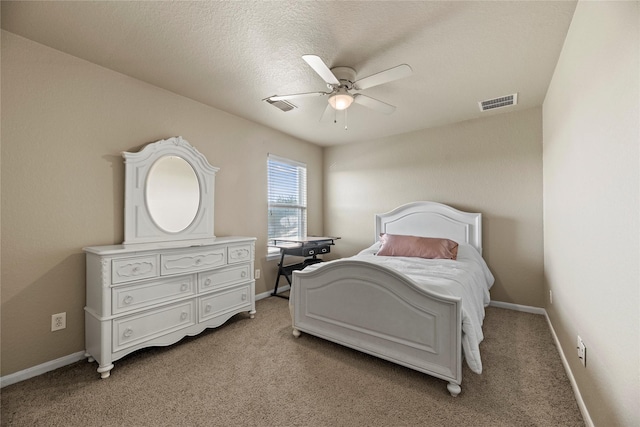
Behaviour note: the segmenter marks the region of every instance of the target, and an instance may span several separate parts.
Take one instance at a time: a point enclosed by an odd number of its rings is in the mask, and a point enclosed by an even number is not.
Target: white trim
[[[491,301],[489,306],[517,311],[531,313],[533,314],[546,315],[546,311],[544,308],[529,306],[510,303],[497,301]]]
[[[570,381],[576,400],[578,406],[586,426],[589,427],[594,427],[594,424],[591,418],[588,410],[582,397],[577,384],[564,353],[561,345],[548,315],[545,309],[544,315],[546,319],[557,349],[560,356],[567,375]]]
[[[296,227],[298,237],[302,237],[307,235],[308,229],[307,208],[308,210],[308,193],[307,164],[268,153],[267,158],[267,209],[268,219],[270,219],[270,213],[273,208],[284,208],[296,210],[298,213],[298,219]],[[287,178],[284,184],[297,187],[298,197],[296,204],[275,202],[271,200],[273,190],[280,186],[274,183],[271,178],[272,164],[278,163],[296,168],[296,182],[290,182]],[[269,251],[269,243],[272,237],[283,237],[277,233],[276,236],[269,235],[267,241],[267,248]]]
[[[540,314],[545,316],[555,344],[559,354],[566,373],[570,381],[580,411],[587,427],[594,427],[594,424],[587,409],[569,365],[561,346],[552,324],[545,309],[543,308],[522,305],[497,301],[491,301],[489,305],[493,307],[507,309],[535,314]],[[53,360],[0,378],[0,388],[22,381],[71,364],[86,358],[85,351],[75,353]],[[270,297],[273,290],[255,295],[255,301]],[[284,291],[291,289],[289,284],[278,289]]]
[[[79,352],[75,353],[53,360],[1,377],[0,378],[0,388],[26,380],[54,370],[77,362],[87,358],[84,350]],[[274,290],[271,290],[266,292],[256,295],[255,300],[256,301],[269,297]],[[279,291],[283,292],[289,290],[291,286],[287,285],[283,287],[279,287]]]
[[[268,246],[267,249],[266,261],[280,260],[281,255],[280,250],[279,248],[272,247]]]
[[[273,289],[266,292],[259,294],[256,295],[255,299],[256,301],[272,296]],[[282,287],[278,287],[278,293],[287,291],[290,289],[290,285],[287,285]]]
[[[268,153],[268,159],[296,167],[302,167],[306,169],[308,164],[301,162],[292,159],[279,156],[274,154]]]
[[[1,377],[0,378],[0,388],[35,377],[53,370],[69,365],[86,358],[85,351],[81,351],[35,366],[31,367],[21,371]]]
[[[491,301],[489,305],[493,307],[507,309],[517,311],[544,315],[553,338],[556,347],[560,356],[563,366],[568,377],[584,422],[587,427],[594,427],[594,424],[577,385],[577,383],[570,368],[569,364],[549,317],[548,314],[544,308],[535,307],[515,304],[497,301]]]

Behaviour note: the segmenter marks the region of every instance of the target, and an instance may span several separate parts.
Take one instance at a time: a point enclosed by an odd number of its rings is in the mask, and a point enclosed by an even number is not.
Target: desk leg
[[[283,268],[285,255],[284,250],[281,250],[281,257],[280,262],[278,265],[278,273],[276,277],[274,288],[274,290],[271,295],[274,296],[280,296],[278,297],[289,299],[286,297],[278,295],[277,290],[278,292],[279,281],[281,276],[284,275],[288,282],[290,286],[292,284],[291,283]]]

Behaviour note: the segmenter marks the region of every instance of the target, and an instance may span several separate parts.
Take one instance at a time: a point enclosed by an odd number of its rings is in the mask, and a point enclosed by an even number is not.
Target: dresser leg
[[[256,310],[251,310],[250,312],[249,310],[249,315],[251,319],[255,318],[255,316]]]
[[[97,372],[101,374],[101,378],[104,379],[109,377],[111,369],[113,369],[114,365],[112,364],[108,364],[110,365],[103,366],[99,366],[97,370]]]
[[[85,352],[84,356],[88,358],[87,359],[88,363],[91,363],[95,361],[95,360],[89,353]]]

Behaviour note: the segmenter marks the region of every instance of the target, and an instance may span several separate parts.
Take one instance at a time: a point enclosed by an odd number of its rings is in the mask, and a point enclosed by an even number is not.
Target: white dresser
[[[207,328],[220,326],[236,313],[246,312],[253,318],[255,311],[255,283],[253,275],[254,267],[255,238],[241,237],[219,237],[203,246],[159,249],[157,244],[149,245],[151,249],[145,249],[143,244],[131,249],[121,245],[88,247],[83,249],[86,253],[87,277],[85,325],[87,357],[97,360],[102,378],[108,377],[115,361],[140,348],[174,343],[188,335],[195,335]]]
[[[109,377],[113,362],[138,349],[173,344],[188,335],[195,335],[206,329],[220,326],[235,314],[245,312],[253,319],[255,312],[255,284],[254,277],[255,237],[216,237],[214,233],[214,202],[215,176],[219,169],[210,165],[206,157],[180,136],[147,144],[139,152],[122,152],[125,161],[124,242],[120,245],[86,247],[86,286],[85,335],[86,355],[90,362],[96,361],[102,378]]]

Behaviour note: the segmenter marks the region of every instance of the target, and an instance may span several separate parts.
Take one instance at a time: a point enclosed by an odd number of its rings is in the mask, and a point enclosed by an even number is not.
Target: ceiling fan
[[[410,76],[412,72],[410,65],[402,64],[361,79],[356,80],[356,71],[349,67],[335,67],[331,69],[325,64],[321,58],[315,55],[303,55],[302,57],[313,70],[326,82],[329,92],[314,92],[272,96],[265,99],[272,102],[308,97],[329,96],[326,111],[332,109],[340,111],[349,108],[354,102],[374,110],[387,114],[393,113],[397,107],[357,92],[362,90]]]

